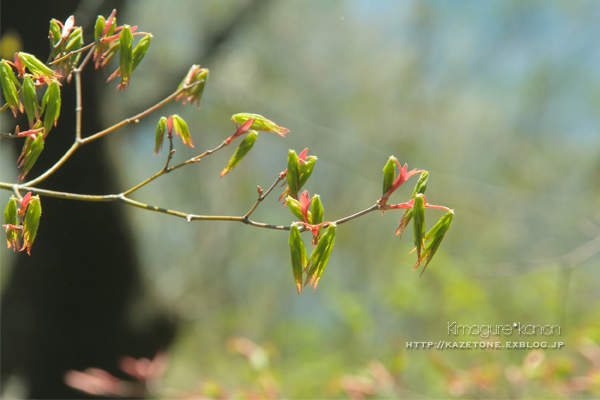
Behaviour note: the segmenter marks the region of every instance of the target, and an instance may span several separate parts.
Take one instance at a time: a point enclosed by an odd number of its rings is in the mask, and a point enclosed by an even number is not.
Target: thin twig
[[[41,175],[35,179],[26,183],[26,185],[30,185],[33,186],[39,183],[51,175],[63,165],[71,156],[77,149],[81,143],[80,141],[75,141],[69,150],[62,156],[60,160],[56,162],[53,166]]]
[[[267,191],[263,193],[259,187],[259,193],[258,198],[250,210],[244,215],[243,219],[248,219],[249,217],[254,211],[258,206],[275,187],[283,178],[282,174],[280,174],[276,180]]]
[[[342,224],[366,214],[379,209],[380,206],[376,204],[364,210],[349,216],[340,219],[332,222],[338,225]]]
[[[169,96],[153,106],[135,116],[131,118],[128,118],[106,129],[91,136],[85,138],[81,140],[81,144],[86,144],[94,140],[98,139],[115,130],[119,128],[128,124],[134,123],[138,123],[140,119],[155,111],[163,106],[172,100],[176,97],[181,93],[187,90],[196,85],[197,83],[188,86],[184,86],[173,93]]]
[[[169,164],[172,159],[175,152],[174,146],[173,143],[173,137],[172,133],[167,133],[167,137],[169,141],[169,152],[165,165],[163,168],[164,173],[165,172],[169,172],[168,171]]]
[[[71,200],[103,202],[112,201],[117,200],[119,195],[91,195],[77,194],[37,188],[28,186],[29,184],[20,185],[0,182],[0,189],[10,190],[19,191],[17,190],[31,191],[35,195],[37,194],[49,197]]]
[[[91,58],[91,57],[94,53],[95,52],[91,51],[90,50],[84,59],[77,68],[72,71],[75,73],[80,73],[87,64]]]
[[[116,201],[139,208],[151,211],[158,212],[186,219],[189,222],[196,220],[209,221],[225,221],[240,222],[249,225],[262,228],[280,230],[290,230],[288,226],[275,225],[253,221],[241,216],[225,216],[203,215],[189,213],[173,210],[151,205],[128,198],[124,193],[105,195],[90,195],[62,192],[31,187],[26,185],[14,185],[0,181],[0,189],[13,190],[20,199],[19,190],[24,190],[31,192],[35,195],[39,195],[67,200],[100,202],[112,202]]]
[[[13,191],[16,195],[18,199],[22,199],[22,196],[19,191],[19,189],[16,185],[14,186],[13,187]]]
[[[75,139],[75,143],[79,143],[81,140],[81,122],[82,112],[81,79],[80,75],[81,71],[81,68],[76,68],[73,72],[75,75],[76,102],[75,115],[76,121],[75,134],[76,138]]]
[[[201,154],[186,161],[182,163],[169,168],[167,172],[170,172],[186,165],[198,162],[204,157],[208,155],[212,154],[217,151],[229,144],[224,141],[217,147],[211,150],[208,150]]]
[[[217,151],[224,147],[227,143],[223,142],[222,144],[212,150],[208,150],[201,154],[186,161],[172,167],[168,167],[169,161],[170,163],[170,158],[168,158],[164,168],[159,171],[149,178],[135,186],[124,192],[123,193],[124,195],[128,195],[146,185],[159,177],[172,171],[179,168],[189,164],[194,163],[200,162],[202,158],[208,155],[212,154]],[[172,157],[174,150],[172,146],[172,142],[170,142],[170,146],[169,157]]]
[[[59,63],[64,60],[76,54],[87,50],[93,47],[96,43],[97,42],[93,42],[77,50],[72,51],[65,55],[47,64],[49,65],[53,65]]]
[[[99,195],[89,195],[49,190],[32,187],[27,184],[22,185],[0,182],[0,189],[12,190],[21,198],[19,190],[27,191],[31,192],[35,195],[39,195],[68,200],[98,202],[112,202],[116,201],[139,208],[147,210],[166,214],[186,219],[189,222],[197,220],[208,221],[225,221],[240,222],[251,226],[268,229],[290,231],[290,226],[276,225],[253,221],[248,219],[249,213],[243,216],[225,216],[203,215],[189,213],[173,210],[151,205],[128,198],[125,192],[119,194]],[[376,204],[367,209],[349,216],[332,222],[339,225],[378,209],[379,206]],[[263,200],[282,178],[280,176],[270,188],[261,196]],[[300,229],[303,231],[307,229]]]

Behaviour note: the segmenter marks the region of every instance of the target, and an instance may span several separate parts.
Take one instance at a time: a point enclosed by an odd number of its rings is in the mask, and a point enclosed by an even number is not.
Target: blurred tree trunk
[[[123,217],[121,204],[112,203],[88,203],[42,198],[43,214],[36,242],[31,255],[19,254],[9,282],[2,295],[0,372],[4,381],[10,374],[18,374],[28,382],[30,398],[82,398],[84,394],[66,386],[63,381],[64,373],[70,369],[81,370],[91,367],[101,368],[117,376],[126,377],[117,367],[117,359],[123,355],[153,357],[157,350],[170,342],[174,335],[175,322],[149,302],[144,293],[130,229]],[[9,30],[17,31],[23,41],[23,51],[34,54],[44,62],[49,50],[47,37],[49,19],[54,18],[63,21],[77,9],[80,0],[52,2],[30,0],[26,1],[4,1],[1,6],[2,34]],[[74,193],[104,194],[117,192],[104,140],[100,140],[79,149],[63,167],[39,186]],[[71,145],[74,139],[75,113],[74,85],[64,84],[62,91],[62,107],[58,127],[52,130],[43,152],[29,176],[33,178],[54,164]],[[251,0],[241,4],[230,20],[209,35],[200,61],[204,64],[216,55],[223,44],[239,31],[269,4],[269,0]],[[105,128],[100,119],[97,87],[106,77],[88,68],[82,75],[84,137]],[[115,7],[123,15],[122,0],[106,0],[95,11],[107,17]],[[84,26],[85,42],[90,43],[95,18],[90,18],[90,26]],[[175,88],[188,69],[170,73]],[[156,100],[169,94],[156,93]]]
[[[29,398],[81,398],[83,394],[66,386],[63,381],[64,372],[71,369],[80,370],[93,366],[104,369],[118,376],[117,359],[125,355],[153,357],[159,347],[166,346],[173,336],[175,325],[166,316],[155,311],[141,323],[134,324],[130,319],[132,307],[143,299],[143,288],[130,229],[123,217],[122,206],[115,203],[88,203],[42,198],[43,214],[36,242],[30,256],[20,253],[2,297],[1,332],[2,349],[1,358],[2,379],[13,373],[21,375],[29,385]],[[25,51],[34,54],[44,62],[49,52],[48,37],[49,19],[56,18],[63,21],[76,10],[79,0],[67,0],[59,2],[35,1],[2,1],[2,34],[10,29],[20,33]],[[116,192],[105,144],[102,140],[82,148],[56,173],[40,186],[69,192],[103,194]],[[55,163],[71,144],[74,138],[75,114],[74,84],[63,84],[62,107],[58,126],[49,135],[45,149],[29,176],[34,177]],[[96,82],[103,77],[89,68],[82,74],[83,98],[83,133],[88,135],[104,128],[100,116]],[[121,11],[122,1],[105,1],[97,11],[106,16],[116,7]],[[89,36],[93,31],[93,25],[83,28],[87,43],[94,39]]]

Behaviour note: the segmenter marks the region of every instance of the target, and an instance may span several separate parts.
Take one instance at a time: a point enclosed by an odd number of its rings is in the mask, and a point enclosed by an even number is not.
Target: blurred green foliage
[[[259,113],[292,130],[285,138],[264,133],[237,169],[221,179],[218,175],[231,155],[225,150],[140,190],[137,196],[152,199],[153,204],[197,213],[243,215],[255,202],[256,184],[266,189],[286,166],[288,149],[305,149],[320,158],[305,189],[320,195],[330,218],[339,218],[371,206],[381,195],[381,169],[391,154],[412,167],[430,171],[427,201],[456,209],[452,228],[422,279],[413,270],[411,231],[402,242],[394,233],[403,211],[370,214],[339,227],[335,248],[317,291],[297,296],[290,265],[287,234],[220,222],[190,223],[138,210],[129,210],[150,284],[184,321],[163,384],[213,395],[252,388],[265,396],[264,371],[251,365],[227,345],[232,337],[246,337],[261,346],[269,360],[268,371],[276,383],[278,395],[288,398],[392,397],[543,398],[600,396],[600,319],[598,253],[600,249],[599,150],[600,49],[597,45],[600,5],[593,2],[492,1],[488,2],[402,1],[275,1],[268,4],[209,61],[202,60],[203,39],[234,14],[243,1],[163,2],[130,2],[126,18],[154,35],[152,48],[132,78],[129,92],[114,98],[113,87],[107,87],[106,125],[133,114],[138,103],[164,87],[163,78],[196,62],[211,70],[199,113],[195,107],[168,106],[161,114],[179,113],[188,123],[196,149],[177,148],[176,161],[213,147],[235,132],[230,115],[242,112]],[[561,350],[439,350],[406,349],[406,342],[478,340],[479,336],[449,337],[447,323],[466,324],[559,324],[562,335],[547,340],[566,343]],[[111,138],[124,189],[144,179],[163,165],[165,156],[152,158],[155,116],[130,129],[136,132]],[[252,214],[255,220],[288,225],[291,216],[272,196]],[[415,178],[391,198],[394,203],[409,200]],[[444,213],[439,210],[428,210],[427,229]]]

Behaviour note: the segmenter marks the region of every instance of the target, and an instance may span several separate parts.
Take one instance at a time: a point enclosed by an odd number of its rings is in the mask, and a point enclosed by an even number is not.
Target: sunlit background
[[[161,115],[179,114],[189,123],[195,149],[176,144],[175,163],[215,147],[236,130],[230,115],[241,112],[258,113],[292,130],[286,137],[261,132],[253,149],[237,168],[223,178],[218,177],[234,150],[232,146],[150,184],[132,197],[151,204],[197,214],[244,215],[256,201],[256,185],[266,189],[286,167],[289,148],[319,157],[306,189],[321,196],[328,221],[368,208],[381,196],[382,169],[389,156],[430,172],[427,200],[455,209],[455,220],[438,253],[421,278],[413,268],[412,226],[402,240],[394,234],[402,212],[373,213],[339,226],[333,254],[316,291],[296,294],[290,263],[287,233],[255,228],[232,222],[191,222],[134,208],[128,209],[148,288],[181,322],[161,387],[213,396],[253,390],[277,398],[429,398],[433,397],[520,398],[591,397],[600,395],[600,309],[599,305],[600,195],[600,47],[600,5],[589,1],[561,2],[269,1],[205,62],[203,38],[214,32],[247,4],[243,1],[127,1],[127,8],[119,11],[119,23],[129,23],[154,34],[149,53],[134,75],[128,92],[114,95],[114,83],[106,85],[104,96],[106,127],[158,101],[155,93],[169,93],[182,78],[172,74],[196,62],[211,70],[200,109],[175,103],[108,138],[123,190],[142,181],[163,167],[167,151],[153,157],[155,125]],[[406,342],[481,341],[480,336],[449,336],[448,322],[467,325],[528,324],[561,326],[561,336],[501,337],[492,341],[565,342],[562,350],[409,349]],[[295,218],[277,202],[279,188],[252,214],[255,221],[288,225]],[[415,177],[392,197],[394,204],[410,199]],[[250,360],[240,354],[240,336],[255,343]],[[427,210],[428,228],[444,214],[439,210]]]

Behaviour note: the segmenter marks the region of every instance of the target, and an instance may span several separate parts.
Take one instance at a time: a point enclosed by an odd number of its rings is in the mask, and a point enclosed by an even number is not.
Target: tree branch
[[[158,212],[186,219],[189,222],[197,220],[208,221],[226,221],[239,222],[256,227],[269,229],[290,231],[290,226],[276,225],[253,221],[248,218],[258,205],[273,189],[282,179],[281,174],[265,193],[260,195],[259,198],[250,211],[243,216],[226,216],[204,215],[196,214],[173,210],[151,205],[128,198],[127,195],[131,190],[119,194],[99,195],[89,195],[55,191],[32,187],[26,184],[23,185],[0,182],[0,189],[9,190],[13,190],[16,194],[20,190],[32,192],[35,195],[57,198],[68,200],[98,202],[120,202],[132,206],[150,211]],[[376,204],[367,209],[332,222],[338,225],[359,217],[376,210],[381,207]]]

